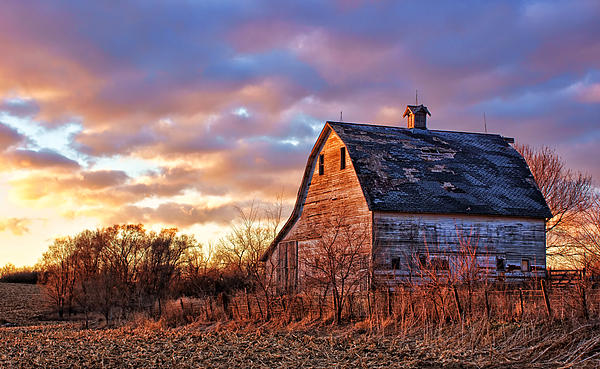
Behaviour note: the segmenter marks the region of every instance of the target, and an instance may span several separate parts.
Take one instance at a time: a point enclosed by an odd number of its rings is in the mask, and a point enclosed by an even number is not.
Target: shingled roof
[[[421,104],[422,105],[408,105],[403,114],[403,117],[407,116],[409,113],[416,114],[420,112],[422,112],[430,116],[431,116],[431,114],[428,109],[428,108]]]
[[[552,215],[525,161],[519,153],[500,135],[402,128],[398,127],[336,122],[326,122],[346,145],[370,210],[416,213],[470,214],[540,218],[550,218]]]

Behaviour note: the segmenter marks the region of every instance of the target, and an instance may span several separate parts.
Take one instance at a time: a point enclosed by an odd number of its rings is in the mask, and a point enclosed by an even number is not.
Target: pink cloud
[[[11,146],[15,145],[23,141],[24,141],[25,137],[20,134],[14,129],[0,122],[0,152],[6,149]]]
[[[600,83],[597,83],[585,86],[578,89],[576,93],[578,100],[585,103],[600,103]]]

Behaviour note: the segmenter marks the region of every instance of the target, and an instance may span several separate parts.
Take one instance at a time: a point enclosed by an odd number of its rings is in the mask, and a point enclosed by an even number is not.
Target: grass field
[[[434,368],[438,367],[471,368],[484,367],[495,368],[598,367],[600,363],[600,325],[596,322],[557,322],[550,324],[508,322],[500,325],[479,324],[467,327],[456,324],[440,328],[416,329],[410,332],[399,332],[393,329],[394,322],[388,322],[386,331],[372,330],[368,321],[337,328],[306,322],[282,327],[270,324],[225,322],[209,323],[195,322],[182,327],[169,328],[162,322],[156,322],[141,317],[117,328],[81,330],[82,322],[57,322],[40,324],[39,318],[44,316],[43,300],[37,286],[17,285],[3,285],[0,291],[13,302],[2,301],[0,316],[9,321],[20,322],[21,326],[0,328],[0,368],[95,368],[172,367],[176,368],[209,367],[227,368],[246,367],[280,367],[355,368],[379,367]]]

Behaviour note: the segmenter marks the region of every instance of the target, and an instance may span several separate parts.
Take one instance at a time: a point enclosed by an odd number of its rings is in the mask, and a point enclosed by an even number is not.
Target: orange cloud
[[[18,236],[22,235],[29,232],[29,227],[31,220],[27,218],[0,218],[0,232],[9,231]]]

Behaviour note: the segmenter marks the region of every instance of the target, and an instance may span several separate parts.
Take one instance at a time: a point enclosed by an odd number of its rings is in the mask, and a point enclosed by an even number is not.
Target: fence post
[[[390,288],[388,285],[387,292],[387,315],[388,317],[392,315],[392,309],[391,292]]]
[[[519,288],[520,303],[521,311],[521,319],[523,319],[524,315],[524,303],[523,292],[522,288]]]
[[[247,306],[247,315],[249,320],[250,320],[252,315],[251,311],[251,307],[248,295],[247,288],[245,288],[244,291],[246,304]]]
[[[368,309],[369,319],[373,318],[372,317],[372,310],[371,297],[371,293],[370,288],[367,292],[367,299]]]
[[[491,314],[490,310],[490,306],[488,296],[488,291],[486,287],[484,290],[485,303],[486,313],[486,314],[488,322],[489,322]]]
[[[548,294],[546,288],[545,284],[543,280],[540,280],[541,287],[545,303],[546,307],[547,314],[550,319],[552,318],[552,312]]]
[[[582,305],[584,317],[587,320],[589,320],[589,314],[587,305],[587,301],[585,289],[585,285],[582,284],[581,286],[582,298]]]
[[[461,306],[459,297],[457,289],[455,285],[453,287],[455,301],[456,305],[459,314],[459,318],[462,322],[463,316],[463,311]]]

